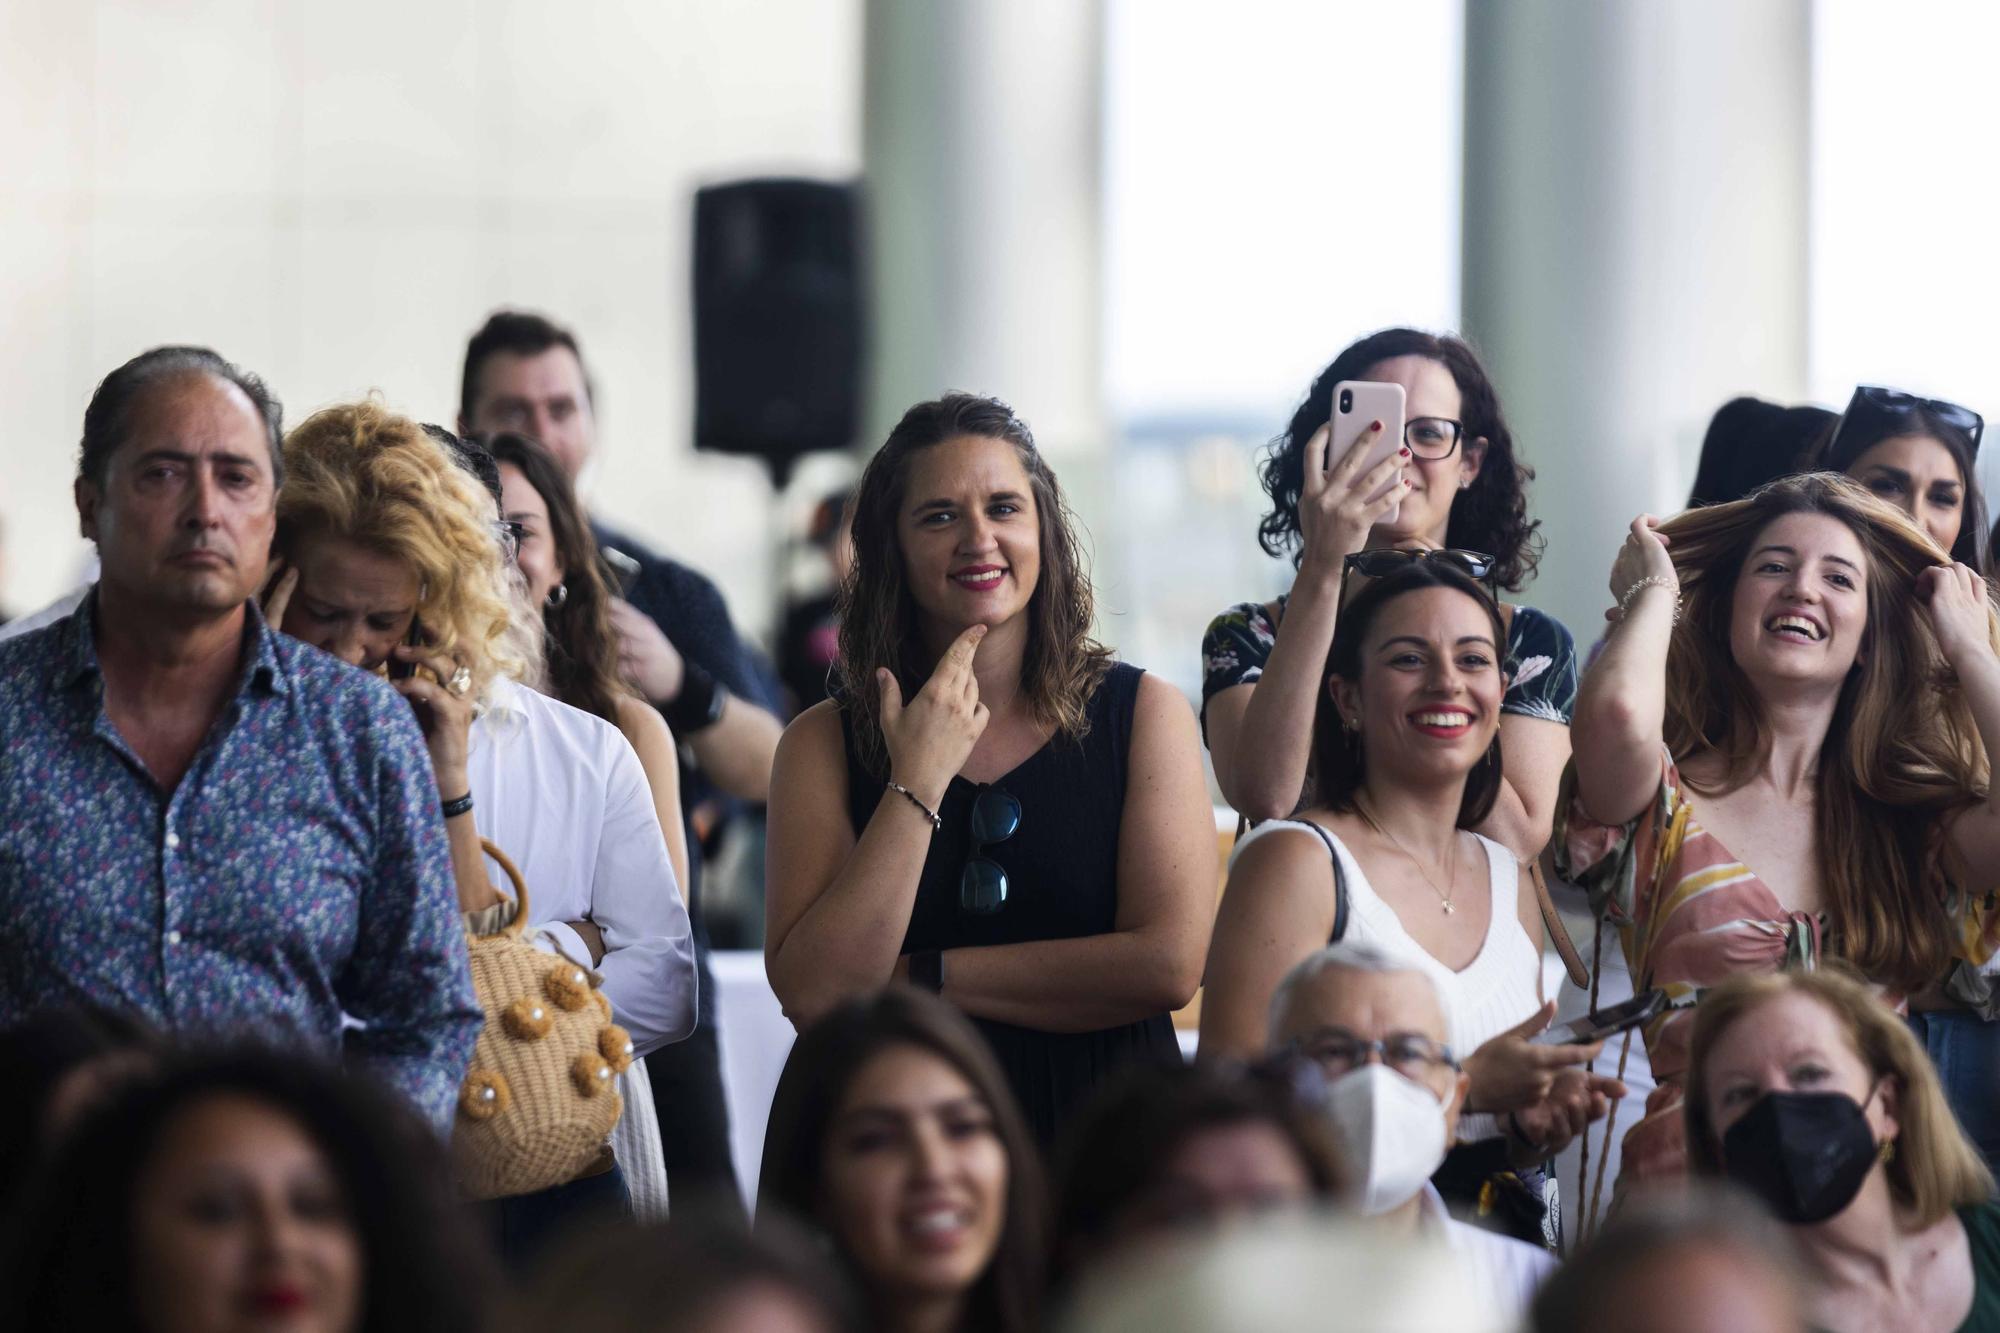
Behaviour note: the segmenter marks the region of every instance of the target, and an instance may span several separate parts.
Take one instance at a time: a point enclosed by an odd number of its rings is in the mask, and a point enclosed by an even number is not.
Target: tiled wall
[[[712,573],[751,624],[766,617],[773,568],[766,482],[755,465],[692,453],[688,249],[692,189],[704,181],[769,170],[849,177],[860,170],[861,0],[313,0],[9,0],[0,7],[0,505],[8,564],[0,605],[27,610],[68,586],[83,555],[68,496],[83,404],[105,370],[161,341],[206,342],[270,379],[295,422],[315,407],[376,389],[396,408],[449,423],[465,336],[503,302],[544,309],[578,329],[600,385],[601,461],[585,486],[598,510]]]

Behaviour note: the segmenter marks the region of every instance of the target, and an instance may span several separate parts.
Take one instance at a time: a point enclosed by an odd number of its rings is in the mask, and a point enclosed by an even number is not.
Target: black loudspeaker
[[[846,449],[854,445],[860,413],[864,333],[857,192],[854,186],[798,179],[757,179],[706,187],[696,192],[693,271],[696,384],[695,442],[699,449],[763,458],[781,489],[798,457],[816,451]]]

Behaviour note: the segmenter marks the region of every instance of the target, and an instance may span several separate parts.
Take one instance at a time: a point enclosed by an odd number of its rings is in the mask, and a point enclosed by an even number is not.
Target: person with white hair
[[[1271,1049],[1310,1061],[1327,1080],[1326,1105],[1349,1173],[1352,1202],[1386,1232],[1441,1241],[1461,1255],[1508,1321],[1523,1317],[1538,1286],[1554,1267],[1553,1257],[1540,1247],[1451,1218],[1430,1179],[1454,1137],[1470,1080],[1447,1043],[1445,1007],[1436,985],[1424,971],[1373,944],[1346,940],[1315,952],[1285,975],[1273,993],[1269,1030]]]

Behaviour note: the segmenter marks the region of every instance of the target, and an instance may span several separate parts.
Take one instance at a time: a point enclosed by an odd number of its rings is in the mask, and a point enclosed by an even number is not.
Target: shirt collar
[[[101,676],[101,667],[95,651],[94,623],[98,602],[98,587],[93,585],[63,624],[54,683],[57,689],[72,689],[91,678]],[[253,690],[264,696],[289,693],[289,676],[277,646],[277,631],[267,623],[255,598],[246,601],[248,651],[237,689],[238,696]]]
[[[507,677],[495,676],[488,685],[486,695],[476,713],[473,739],[476,746],[481,736],[490,737],[494,743],[502,743],[519,733],[528,722],[528,706],[524,699],[527,688]]]

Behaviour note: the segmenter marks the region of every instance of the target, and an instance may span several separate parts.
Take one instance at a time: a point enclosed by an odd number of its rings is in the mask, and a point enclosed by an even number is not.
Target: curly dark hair
[[[1303,450],[1315,432],[1331,419],[1333,387],[1342,380],[1362,380],[1370,368],[1393,358],[1415,354],[1441,364],[1452,374],[1461,394],[1463,440],[1486,439],[1484,459],[1476,480],[1453,499],[1445,546],[1482,551],[1495,557],[1494,582],[1510,591],[1518,591],[1533,574],[1544,547],[1539,521],[1528,518],[1526,490],[1535,472],[1516,458],[1514,439],[1503,416],[1495,388],[1472,348],[1459,337],[1400,327],[1374,332],[1344,349],[1316,379],[1283,434],[1272,441],[1261,468],[1261,480],[1273,506],[1259,524],[1259,542],[1270,556],[1290,556],[1296,565],[1302,554],[1298,506],[1303,488]]]
[[[1036,721],[1067,741],[1078,741],[1088,732],[1087,704],[1108,670],[1112,654],[1090,636],[1094,614],[1092,585],[1072,514],[1026,423],[999,399],[955,393],[910,407],[865,468],[854,499],[853,540],[856,557],[838,595],[839,637],[835,669],[842,706],[850,712],[861,757],[871,772],[886,773],[887,754],[880,727],[880,694],[874,672],[890,668],[907,698],[919,690],[937,664],[923,655],[915,601],[908,589],[897,529],[911,457],[920,451],[966,436],[1003,440],[1013,447],[1029,478],[1038,520],[1041,570],[1026,612],[1029,628],[1021,686]]]
[[[487,1264],[450,1192],[443,1148],[429,1129],[384,1090],[300,1054],[240,1048],[211,1054],[186,1053],[96,1108],[57,1147],[28,1186],[0,1259],[0,1327],[43,1330],[124,1330],[151,1326],[135,1307],[134,1191],[173,1125],[202,1104],[217,1098],[245,1098],[284,1114],[315,1143],[337,1180],[363,1256],[359,1333],[419,1328],[440,1333],[476,1333],[486,1327]]]

